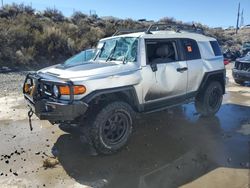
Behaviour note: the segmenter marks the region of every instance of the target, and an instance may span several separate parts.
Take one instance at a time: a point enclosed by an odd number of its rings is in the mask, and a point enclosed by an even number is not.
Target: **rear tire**
[[[212,81],[214,82],[210,82],[204,90],[198,94],[195,101],[195,105],[197,112],[206,117],[215,115],[219,110],[222,102],[223,96],[223,89],[221,83],[220,83],[217,81]]]
[[[91,120],[89,130],[90,138],[92,142],[93,147],[96,149],[97,153],[104,154],[111,154],[119,150],[125,146],[131,134],[132,130],[132,125],[134,116],[134,112],[130,106],[126,103],[122,102],[114,102],[107,105],[98,112]]]

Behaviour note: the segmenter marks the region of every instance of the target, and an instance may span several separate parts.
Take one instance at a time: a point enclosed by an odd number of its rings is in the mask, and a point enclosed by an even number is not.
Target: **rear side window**
[[[221,49],[217,41],[210,41],[210,43],[212,47],[213,51],[216,57],[217,56],[221,56],[222,54]]]
[[[198,45],[196,41],[191,39],[182,39],[182,46],[183,46],[186,59],[187,60],[192,60],[201,59],[201,56],[200,51]]]

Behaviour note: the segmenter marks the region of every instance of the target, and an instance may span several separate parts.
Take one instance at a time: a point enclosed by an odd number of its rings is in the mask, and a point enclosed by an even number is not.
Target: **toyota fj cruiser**
[[[143,32],[128,33],[126,30],[111,37],[100,40],[97,46],[96,53],[93,59],[85,63],[76,55],[64,63],[40,70],[34,74],[28,74],[23,87],[24,96],[33,112],[42,120],[48,120],[52,123],[84,124],[88,135],[92,144],[98,153],[109,154],[118,150],[125,145],[131,133],[135,114],[154,112],[193,101],[198,112],[203,116],[210,116],[215,114],[220,108],[225,90],[225,70],[222,53],[216,39],[201,34],[201,30],[195,27],[187,28],[176,26],[168,26],[160,24],[154,24]]]

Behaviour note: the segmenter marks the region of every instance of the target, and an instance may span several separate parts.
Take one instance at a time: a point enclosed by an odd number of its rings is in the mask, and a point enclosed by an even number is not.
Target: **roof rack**
[[[191,25],[172,24],[165,24],[161,23],[158,23],[150,25],[146,32],[144,33],[148,34],[152,34],[151,31],[168,30],[172,30],[176,32],[186,31],[187,32],[192,32],[202,34],[204,34],[204,32],[203,28],[199,27],[198,28],[195,24]],[[159,28],[164,28],[162,29]]]
[[[117,30],[113,35],[113,36],[117,36],[118,35],[132,33],[140,32],[144,32],[148,29],[143,28],[145,29],[125,29]]]
[[[118,35],[131,33],[140,32],[144,32],[147,34],[152,34],[151,30],[152,31],[158,31],[171,30],[177,32],[185,31],[188,32],[195,33],[204,34],[204,32],[203,28],[199,27],[198,28],[195,24],[191,25],[172,24],[157,23],[151,25],[146,29],[125,29],[117,30],[113,35],[113,36],[117,36]]]

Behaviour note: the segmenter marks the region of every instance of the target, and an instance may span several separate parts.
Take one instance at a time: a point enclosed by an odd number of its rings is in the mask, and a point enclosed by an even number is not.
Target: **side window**
[[[187,61],[188,60],[192,60],[201,59],[201,56],[200,51],[198,45],[196,41],[191,39],[181,39],[184,50],[184,53]]]
[[[211,46],[216,57],[217,56],[222,56],[221,48],[220,47],[217,41],[210,41]]]
[[[178,61],[179,58],[178,57],[176,41],[156,40],[146,40],[146,48],[147,64],[157,63],[156,64],[162,63],[166,63]]]

